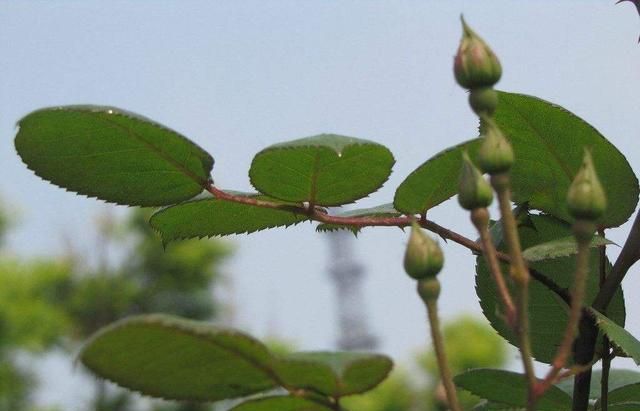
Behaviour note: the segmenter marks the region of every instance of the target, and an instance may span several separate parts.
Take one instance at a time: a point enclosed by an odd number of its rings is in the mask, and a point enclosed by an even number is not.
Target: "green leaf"
[[[606,334],[610,341],[632,358],[637,365],[640,365],[640,342],[632,335],[622,327],[596,310],[591,309],[591,312],[596,316],[596,324],[601,331]]]
[[[577,244],[573,236],[569,236],[536,245],[527,249],[523,252],[523,256],[528,262],[532,262],[569,256],[577,253]],[[600,246],[614,244],[613,242],[601,236],[595,235],[591,242],[590,247],[598,247]]]
[[[334,206],[350,203],[379,189],[388,178],[395,161],[392,154],[386,147],[370,141],[330,134],[324,134],[274,145],[259,152],[253,159],[249,173],[252,184],[259,191],[269,196],[291,202],[309,202],[315,205]]]
[[[533,354],[537,360],[547,363],[552,361],[564,333],[568,317],[568,305],[553,292],[536,280],[532,279],[529,289],[529,309],[530,335]],[[501,306],[495,286],[483,257],[478,257],[476,268],[476,291],[484,314],[497,332],[515,346],[517,340],[511,329],[504,322],[500,314]],[[571,228],[569,224],[548,215],[529,215],[528,224],[519,227],[519,233],[522,245],[525,249],[571,235]],[[538,272],[543,274],[562,288],[569,289],[573,282],[575,267],[575,257],[560,257],[548,260],[534,262],[529,265]],[[591,249],[590,268],[587,281],[586,300],[587,305],[594,299],[599,289],[599,258],[597,249]],[[616,323],[624,324],[625,314],[623,294],[620,288],[609,307],[609,312]],[[503,274],[508,277],[508,267],[502,264]],[[503,243],[497,247],[502,251],[506,251]],[[516,289],[508,282],[514,295]],[[607,271],[612,267],[608,263]]]
[[[633,402],[625,402],[621,403],[611,404],[607,407],[608,411],[639,411],[640,409],[640,401],[635,401]],[[640,386],[634,388],[637,390],[640,389]]]
[[[582,162],[583,146],[591,149],[598,175],[604,187],[609,206],[597,224],[604,227],[614,227],[626,222],[635,209],[639,194],[638,180],[623,154],[590,125],[570,112],[554,104],[534,97],[518,94],[499,92],[499,103],[494,119],[512,144],[516,160],[511,173],[511,178],[514,202],[521,204],[527,202],[532,209],[538,209],[568,221],[572,220],[566,208],[566,193]],[[394,202],[396,209],[407,214],[416,214],[424,212],[457,194],[457,178],[462,165],[461,154],[466,149],[473,160],[479,146],[479,138],[458,145],[435,156],[420,166],[403,181],[396,191]]]
[[[284,384],[288,386],[314,391],[318,393],[336,398],[348,395],[365,392],[373,388],[385,379],[391,370],[393,363],[388,357],[375,354],[351,352],[299,352],[282,357],[274,366],[275,372]]]
[[[481,139],[474,139],[445,150],[432,157],[415,170],[398,186],[394,198],[394,205],[396,209],[406,214],[421,214],[456,195],[458,190],[458,180],[462,164],[462,153],[466,150],[473,160],[479,148]]]
[[[244,334],[170,316],[154,314],[132,317],[108,326],[93,336],[80,353],[79,360],[97,375],[143,394],[166,399],[200,401],[213,401],[244,396],[268,390],[277,386],[270,373],[268,366],[272,358],[266,347],[258,341]]]
[[[333,409],[328,407],[307,399],[299,397],[285,396],[270,396],[246,401],[234,407],[230,411],[330,411]]]
[[[524,375],[508,371],[491,369],[474,369],[455,376],[454,381],[457,386],[466,390],[484,399],[502,404],[520,407],[526,406],[527,400],[527,384]],[[572,401],[571,397],[555,386],[551,386],[549,390],[542,396],[537,404],[537,410],[542,411],[547,411],[570,410]]]
[[[258,207],[251,205],[212,198],[186,202],[160,210],[151,217],[150,224],[161,236],[165,244],[172,241],[189,238],[219,236],[234,234],[249,233],[270,228],[282,226],[289,226],[307,220],[307,216],[298,212],[288,204],[282,202],[282,208],[278,209]],[[256,195],[247,195],[247,197],[263,200],[275,201],[264,196]]]
[[[636,383],[632,384],[629,384],[610,391],[608,395],[608,400],[609,404],[621,403],[632,402],[640,402],[640,383]]]
[[[200,193],[207,184],[213,164],[211,156],[191,141],[176,132],[142,117],[112,107],[84,106],[68,106],[37,110],[19,121],[19,131],[15,140],[16,150],[26,165],[40,177],[68,190],[84,195],[119,204],[146,206],[158,206],[167,205],[189,199]]]
[[[344,211],[336,214],[336,216],[343,217],[397,217],[403,215],[395,209],[391,203],[385,204],[369,208]],[[326,224],[324,223],[317,226],[316,231],[321,232],[328,232],[340,230],[349,230],[356,234],[363,228],[352,225]]]
[[[499,104],[494,116],[495,121],[512,143],[516,160],[512,172],[513,200],[519,203],[527,201],[532,208],[544,211],[567,221],[573,221],[566,207],[566,193],[582,162],[583,147],[590,147],[598,175],[604,187],[608,202],[608,207],[598,224],[607,227],[613,227],[623,224],[632,215],[638,201],[638,181],[632,169],[622,153],[593,127],[586,122],[562,107],[535,97],[519,94],[499,92]]]
[[[610,392],[626,385],[637,383],[640,383],[640,373],[636,371],[624,369],[611,369],[609,373],[608,383],[609,391]],[[592,373],[589,398],[596,399],[601,396],[601,382],[602,370],[594,370]],[[567,394],[572,395],[574,386],[572,378],[568,378],[556,384],[556,386],[566,392]]]

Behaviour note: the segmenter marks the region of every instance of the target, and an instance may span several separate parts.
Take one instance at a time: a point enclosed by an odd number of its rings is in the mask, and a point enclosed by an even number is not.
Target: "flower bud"
[[[495,112],[498,104],[498,94],[492,87],[484,87],[482,88],[475,88],[470,90],[469,97],[469,103],[474,112],[479,116],[483,115],[490,116]]]
[[[432,301],[437,299],[439,297],[441,288],[439,280],[436,278],[430,278],[426,279],[418,280],[417,289],[418,293],[424,302]]]
[[[482,119],[483,120],[484,136],[478,154],[478,163],[481,169],[486,173],[493,175],[503,173],[507,171],[512,167],[514,160],[514,154],[510,143],[495,123],[490,118],[483,116]]]
[[[444,261],[444,257],[441,249],[435,240],[423,232],[417,223],[413,222],[409,242],[407,246],[404,258],[404,267],[407,274],[415,279],[421,279],[434,277],[441,271]]]
[[[470,160],[468,154],[464,151],[462,169],[459,181],[459,186],[458,201],[463,208],[470,210],[488,207],[491,203],[493,199],[493,192],[491,187],[479,170]]]
[[[501,66],[499,61],[493,52],[489,47],[474,31],[469,28],[463,18],[461,17],[463,28],[463,36],[461,40],[459,48],[454,60],[454,72],[457,82],[463,87],[469,89],[484,87],[490,87],[499,81],[502,71]]]
[[[585,149],[582,165],[569,188],[567,195],[567,206],[570,213],[575,219],[589,220],[593,221],[599,218],[603,213],[606,207],[606,199],[604,191],[596,173],[590,151]]]

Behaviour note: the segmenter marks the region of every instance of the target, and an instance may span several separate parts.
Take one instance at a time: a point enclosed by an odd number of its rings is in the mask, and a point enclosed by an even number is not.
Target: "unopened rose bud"
[[[567,195],[567,206],[570,213],[574,218],[581,220],[596,220],[602,215],[606,208],[606,197],[602,186],[597,176],[593,163],[590,151],[585,149],[582,165],[569,188]]]
[[[463,27],[463,36],[457,53],[454,60],[454,72],[457,82],[463,87],[469,89],[484,87],[490,87],[499,81],[502,71],[501,66],[499,61],[493,52],[489,47],[474,31],[469,28],[463,18],[461,18]]]
[[[479,150],[477,159],[479,165],[483,172],[493,175],[503,173],[507,171],[512,167],[514,160],[514,155],[512,147],[510,143],[495,123],[490,118],[482,116],[484,130],[481,145]]]
[[[493,199],[493,192],[491,187],[482,174],[469,158],[468,154],[464,151],[463,156],[463,160],[459,183],[458,201],[462,207],[468,210],[473,210],[479,208],[485,208],[489,206]]]
[[[444,261],[444,257],[441,249],[437,243],[420,228],[418,224],[414,222],[412,225],[411,232],[404,258],[404,267],[407,274],[414,279],[421,279],[434,277],[441,271]]]

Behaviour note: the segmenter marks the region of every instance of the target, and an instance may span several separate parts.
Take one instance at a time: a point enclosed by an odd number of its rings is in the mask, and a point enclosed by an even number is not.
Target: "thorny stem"
[[[426,299],[425,303],[427,310],[431,334],[433,344],[443,385],[446,393],[449,409],[452,411],[462,411],[458,400],[454,383],[451,371],[449,367],[445,350],[444,345],[443,337],[440,330],[440,325],[437,307],[437,299]]]
[[[491,238],[488,228],[489,214],[486,208],[478,208],[471,211],[471,220],[479,233],[482,244],[483,252],[492,276],[497,288],[498,293],[504,307],[506,323],[514,330],[516,326],[516,309],[504,279],[498,259],[496,250]]]
[[[359,227],[376,226],[407,227],[415,220],[414,216],[386,217],[375,216],[363,217],[346,217],[329,215],[324,209],[318,207],[311,209],[298,205],[289,205],[271,201],[261,200],[251,197],[230,194],[210,184],[206,188],[214,197],[222,200],[246,204],[259,207],[275,209],[286,210],[296,213],[308,215],[310,219],[325,223]],[[478,254],[483,254],[483,248],[481,244],[442,226],[421,216],[418,222],[424,228],[437,234],[444,239],[452,241]],[[547,276],[530,268],[529,272],[532,277],[560,297],[565,303],[570,304],[570,296],[568,290],[560,286]],[[501,252],[496,252],[497,258],[502,262],[510,263],[511,259],[509,255]]]
[[[520,351],[528,387],[527,411],[535,410],[535,399],[534,390],[537,382],[535,377],[529,333],[528,303],[530,274],[523,257],[516,222],[511,207],[510,180],[508,172],[491,176],[491,183],[497,194],[503,225],[504,237],[511,260],[511,275],[517,285],[516,301],[517,305],[517,333]]]
[[[619,255],[601,287],[592,305],[593,308],[601,312],[605,311],[630,267],[640,259],[640,211],[636,216],[628,236]],[[592,317],[583,316],[579,327],[580,333],[575,345],[575,363],[580,364],[585,364],[591,361],[594,355],[598,332],[597,327]],[[591,371],[589,370],[581,374],[576,375],[574,382],[573,404],[572,411],[578,411],[586,410],[588,406],[591,377]]]
[[[585,234],[590,231],[591,234],[583,235],[577,234],[578,250],[576,260],[576,268],[571,295],[572,299],[568,321],[562,341],[551,364],[552,366],[543,381],[537,384],[535,392],[535,398],[539,398],[555,381],[562,368],[564,367],[568,358],[572,351],[572,345],[574,341],[582,312],[582,305],[584,300],[590,253],[589,249],[591,236],[593,232],[593,223],[584,221],[577,221],[574,225],[574,233],[580,231]]]

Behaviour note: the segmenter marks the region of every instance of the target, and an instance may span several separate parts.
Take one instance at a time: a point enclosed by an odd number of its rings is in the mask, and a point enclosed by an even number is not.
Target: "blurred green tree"
[[[64,304],[72,324],[74,342],[81,343],[100,328],[129,315],[156,312],[166,313],[199,320],[209,320],[216,317],[219,307],[214,301],[212,288],[221,278],[220,263],[230,255],[231,249],[228,243],[217,240],[207,241],[182,241],[164,249],[158,238],[147,223],[151,210],[134,210],[123,221],[117,221],[109,216],[103,217],[99,224],[101,238],[97,252],[99,256],[96,267],[83,266],[83,257],[76,254],[74,274]],[[146,408],[126,391],[109,387],[103,382],[97,380],[95,394],[87,409],[94,411],[126,411]],[[198,404],[154,404],[149,408],[158,411],[199,411],[211,408]],[[112,265],[106,255],[111,245],[115,245],[122,255],[118,264]]]
[[[0,249],[0,326],[0,411],[10,411],[35,410],[30,399],[37,384],[34,375],[27,365],[29,357],[36,356],[53,347],[69,328],[70,323],[66,313],[58,303],[66,292],[70,279],[70,269],[69,262],[62,259],[34,259],[23,261]],[[11,220],[6,210],[0,206],[0,245],[6,236]]]

